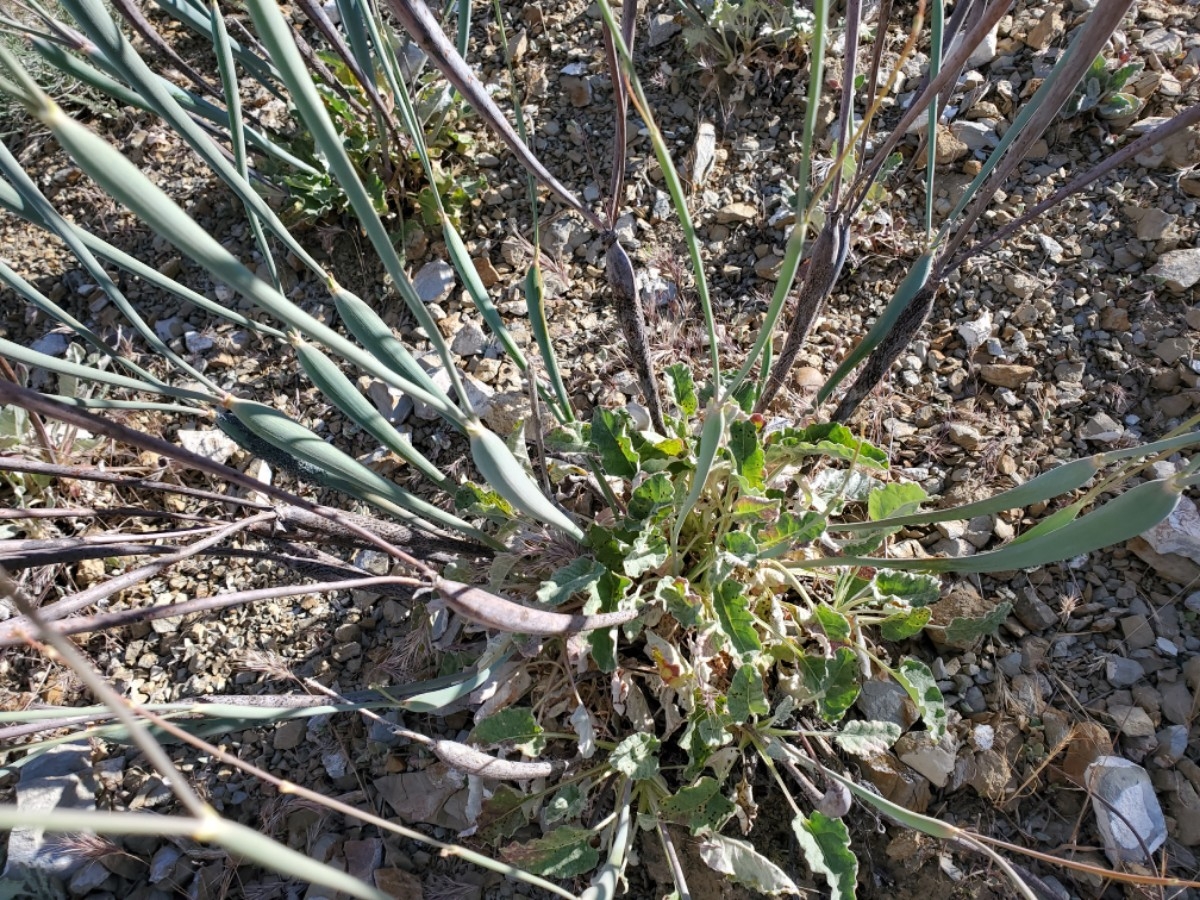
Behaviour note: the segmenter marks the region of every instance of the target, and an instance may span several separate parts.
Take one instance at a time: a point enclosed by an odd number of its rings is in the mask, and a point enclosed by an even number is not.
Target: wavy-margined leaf
[[[745,723],[752,715],[759,716],[767,715],[770,710],[763,691],[762,678],[757,669],[750,665],[741,665],[735,672],[727,693],[727,708],[731,717],[735,723]]]
[[[748,533],[744,531],[734,531],[726,534],[723,539],[723,550],[728,554],[736,558],[739,564],[745,566],[752,566],[758,559],[758,545],[755,539]]]
[[[594,410],[591,431],[591,439],[599,453],[602,465],[607,474],[631,481],[638,471],[638,458],[626,433],[626,421],[617,413],[599,408]]]
[[[595,596],[584,606],[585,612],[615,612],[621,600],[632,583],[630,579],[606,569],[596,583]],[[615,626],[610,628],[600,628],[589,633],[588,638],[593,658],[602,671],[607,672],[615,671],[617,665],[616,656],[616,638],[617,630]]]
[[[930,669],[923,663],[911,658],[905,658],[897,669],[891,670],[891,674],[905,690],[913,701],[933,740],[938,741],[946,734],[948,716],[943,696]]]
[[[666,562],[669,554],[669,548],[666,540],[655,527],[649,526],[640,532],[631,545],[623,563],[624,572],[631,578],[635,579],[650,571],[658,568]]]
[[[522,843],[508,845],[501,850],[501,855],[508,863],[538,875],[557,878],[568,878],[587,873],[595,869],[599,862],[599,851],[590,844],[596,834],[590,829],[566,826],[553,829],[545,836]]]
[[[693,835],[707,829],[715,832],[720,830],[736,810],[736,805],[721,792],[721,783],[706,775],[694,785],[682,788],[673,795],[662,801],[658,808],[664,818],[686,825]]]
[[[713,604],[718,616],[721,631],[729,640],[735,652],[740,655],[759,652],[763,647],[754,626],[753,618],[749,612],[747,599],[741,590],[741,585],[729,578],[719,585],[713,596]]]
[[[655,587],[654,596],[666,605],[667,610],[683,627],[693,627],[699,623],[703,607],[698,596],[691,593],[687,581],[681,578],[663,578],[658,581]]]
[[[668,380],[676,404],[685,417],[690,417],[696,413],[699,403],[692,374],[689,368],[682,363],[675,363],[664,368],[664,373]]]
[[[903,729],[894,722],[856,720],[845,723],[841,730],[833,736],[840,748],[857,756],[868,757],[887,751],[901,735]]]
[[[856,857],[850,848],[850,841],[848,829],[842,820],[826,816],[815,810],[810,816],[797,815],[792,822],[792,828],[810,869],[813,873],[822,875],[829,887],[829,900],[854,900],[858,865]]]
[[[876,521],[893,516],[901,516],[910,514],[918,509],[921,503],[928,499],[928,495],[920,485],[913,483],[893,482],[871,492],[868,498],[868,516],[870,520]]]
[[[832,608],[823,604],[818,604],[815,610],[815,616],[822,629],[831,641],[837,643],[844,643],[850,640],[851,634],[851,629],[849,621],[844,615]]]
[[[560,821],[571,821],[575,819],[582,813],[586,796],[577,784],[569,784],[559,789],[546,804],[543,810],[542,817],[543,823],[548,826]]]
[[[528,816],[522,808],[530,798],[505,784],[500,784],[489,798],[485,800],[477,822],[477,837],[487,843],[495,845],[502,839],[509,838],[528,822]]]
[[[646,780],[654,777],[659,771],[658,751],[661,747],[661,741],[653,735],[645,733],[639,733],[630,736],[619,743],[609,756],[608,763],[617,771],[634,780]]]
[[[801,893],[798,887],[785,872],[753,848],[750,843],[715,833],[707,835],[699,848],[700,856],[709,867],[732,878],[736,882],[762,894],[771,895],[789,894],[796,895]]]
[[[973,641],[981,637],[993,634],[997,631],[1001,623],[1006,619],[1012,608],[1011,602],[1005,601],[999,603],[983,617],[975,618],[958,617],[952,620],[945,628],[944,633],[947,641],[956,645],[962,645]]]
[[[919,633],[927,624],[931,616],[931,611],[927,606],[891,616],[880,623],[881,634],[884,639],[890,641],[899,641],[907,639]]]
[[[870,583],[876,596],[883,600],[894,598],[913,608],[924,607],[937,601],[940,595],[941,587],[940,581],[936,576],[888,569],[878,569]]]
[[[814,511],[805,511],[798,514],[783,511],[774,522],[756,525],[753,530],[758,547],[758,558],[775,558],[784,554],[799,546],[817,539],[825,531],[826,521],[824,516]]]
[[[586,558],[577,558],[566,566],[555,571],[548,580],[543,581],[536,594],[538,600],[544,604],[554,606],[562,604],[578,593],[590,590],[607,570],[604,566],[594,560]]]
[[[764,469],[764,453],[759,437],[759,429],[752,421],[745,419],[734,421],[730,426],[729,448],[734,458],[738,473],[753,487],[761,487],[763,483]]]
[[[674,504],[674,488],[670,476],[665,473],[656,473],[645,480],[632,491],[627,507],[627,513],[630,519],[637,521],[644,521],[653,517],[655,513]]]
[[[810,699],[817,703],[822,718],[828,721],[838,721],[856,700],[859,691],[857,658],[852,650],[842,646],[831,659],[813,655],[802,655],[798,661],[804,689]]]
[[[854,437],[853,433],[843,425],[832,423],[810,425],[804,429],[787,428],[772,434],[764,450],[766,463],[771,466],[787,463],[796,463],[807,457],[820,456],[849,462],[854,461],[862,467],[885,471],[889,466],[887,454],[883,451],[867,442]]]
[[[531,709],[523,707],[508,707],[480,721],[471,732],[471,740],[484,745],[490,745],[511,742],[526,756],[535,757],[545,748],[546,741],[543,728],[538,725]]]

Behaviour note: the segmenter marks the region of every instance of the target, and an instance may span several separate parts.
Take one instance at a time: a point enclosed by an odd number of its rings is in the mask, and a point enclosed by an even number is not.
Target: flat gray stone
[[[91,769],[91,750],[86,744],[70,743],[52,748],[29,762],[21,770],[15,792],[18,811],[26,813],[47,812],[54,810],[95,810],[95,784]],[[78,854],[64,852],[55,835],[48,836],[41,828],[17,827],[9,833],[7,861],[1,877],[20,881],[38,875],[66,879],[84,866],[87,860]]]
[[[1152,863],[1144,857],[1147,850],[1152,854],[1166,841],[1166,821],[1147,772],[1141,767],[1119,757],[1101,755],[1085,770],[1085,784],[1097,798],[1092,805],[1107,857],[1115,866],[1125,862]]]

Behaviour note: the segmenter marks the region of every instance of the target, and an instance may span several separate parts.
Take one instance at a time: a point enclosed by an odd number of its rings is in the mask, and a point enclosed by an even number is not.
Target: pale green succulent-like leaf
[[[848,722],[834,735],[834,739],[840,748],[857,756],[868,757],[887,751],[901,735],[903,729],[897,724],[892,722],[856,720]]]
[[[762,894],[773,896],[786,894],[797,895],[801,893],[799,888],[784,871],[756,850],[750,843],[716,833],[711,833],[706,836],[700,845],[699,850],[702,860],[711,868],[730,877],[736,882]]]

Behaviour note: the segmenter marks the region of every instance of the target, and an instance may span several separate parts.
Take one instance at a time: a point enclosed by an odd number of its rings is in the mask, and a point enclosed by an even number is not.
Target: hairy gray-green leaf
[[[844,750],[857,756],[868,757],[887,751],[901,735],[902,731],[899,725],[893,722],[856,720],[845,723],[840,731],[834,735],[835,742]]]

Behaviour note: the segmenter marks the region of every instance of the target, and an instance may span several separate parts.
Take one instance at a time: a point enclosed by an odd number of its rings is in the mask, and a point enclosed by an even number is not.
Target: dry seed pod
[[[620,625],[637,617],[637,610],[629,610],[591,615],[577,614],[566,614],[542,610],[518,604],[482,589],[447,579],[440,579],[434,584],[439,595],[450,608],[471,621],[500,631],[536,635],[565,635]]]
[[[617,316],[632,356],[653,425],[661,434],[666,432],[661,403],[646,330],[645,320],[633,266],[626,252],[613,233],[609,232],[604,239],[608,244],[606,252],[606,276],[614,294]]]

